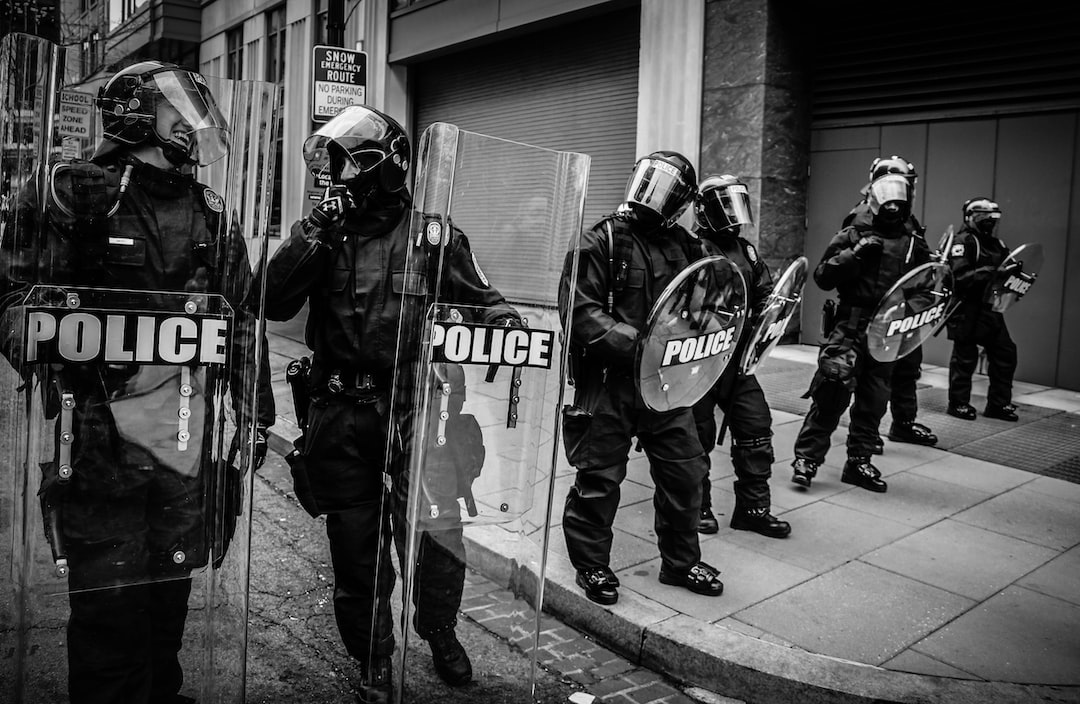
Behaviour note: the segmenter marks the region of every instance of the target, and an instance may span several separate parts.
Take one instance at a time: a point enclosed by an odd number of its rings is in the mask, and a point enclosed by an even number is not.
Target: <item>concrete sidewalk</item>
[[[812,347],[780,347],[758,373],[773,408],[776,458],[772,483],[774,513],[793,523],[793,536],[781,541],[727,528],[726,514],[733,506],[733,476],[726,448],[713,454],[713,499],[722,528],[718,535],[702,537],[703,559],[721,569],[726,588],[721,598],[701,597],[658,582],[659,559],[653,529],[652,487],[644,455],[634,454],[623,490],[611,563],[622,583],[619,603],[606,608],[588,601],[575,585],[561,532],[561,501],[574,478],[565,462],[557,470],[545,611],[638,663],[708,692],[751,702],[1080,702],[1080,484],[1024,469],[939,449],[887,442],[885,455],[874,460],[889,482],[888,494],[874,494],[839,483],[844,447],[835,447],[809,492],[789,483],[792,448],[802,417],[779,408],[790,407],[814,372]],[[967,432],[987,437],[1038,432],[1036,441],[1049,453],[1080,443],[1080,394],[1034,387],[1018,389],[1017,402],[1041,423],[1012,424],[980,418]],[[275,451],[287,452],[297,431],[282,371],[288,360],[305,353],[300,320],[270,326],[271,363],[279,416],[271,441]],[[484,572],[505,573],[513,555],[492,530],[467,530]],[[927,396],[941,390],[942,369],[927,368],[923,379]],[[978,443],[947,439],[933,419],[927,421],[942,438],[941,447],[970,448]],[[844,443],[844,428],[834,435],[835,444]]]

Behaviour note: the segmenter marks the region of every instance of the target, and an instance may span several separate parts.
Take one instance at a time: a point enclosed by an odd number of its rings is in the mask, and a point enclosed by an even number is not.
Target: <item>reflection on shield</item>
[[[559,415],[565,383],[566,354],[561,342],[569,337],[559,318],[557,288],[564,262],[575,269],[589,164],[587,155],[554,151],[471,132],[436,122],[419,139],[411,241],[404,280],[418,283],[406,293],[399,326],[398,351],[390,413],[400,432],[400,447],[388,447],[404,557],[402,575],[405,595],[395,666],[397,699],[411,700],[409,670],[431,667],[429,651],[420,638],[455,622],[465,569],[476,570],[516,592],[515,610],[507,624],[512,642],[533,657],[529,680],[508,686],[507,701],[532,701],[555,466],[559,455]],[[470,280],[484,291],[498,290],[507,302],[484,306],[462,298],[462,280]],[[510,268],[490,267],[488,262],[511,264]]]
[[[719,378],[735,351],[746,317],[747,286],[736,265],[730,259],[717,255],[698,260],[679,273],[658,298],[647,320],[636,350],[636,383],[642,399],[649,408],[660,412],[693,406]]]
[[[879,303],[873,315],[867,333],[867,345],[871,355],[875,360],[885,363],[895,361],[914,351],[944,324],[949,303],[954,293],[951,270],[946,264],[939,262],[927,262],[907,273],[891,287]]]
[[[766,359],[782,338],[791,319],[798,308],[807,276],[808,264],[806,257],[798,257],[785,271],[776,284],[767,301],[755,328],[750,335],[740,363],[740,372],[745,375],[752,375],[760,363]]]
[[[994,312],[1004,312],[1026,295],[1037,278],[1043,264],[1043,250],[1040,243],[1027,243],[1018,247],[1009,254],[999,267],[987,289],[986,300]]]
[[[244,688],[251,481],[262,301],[250,284],[266,253],[265,227],[279,89],[272,84],[207,80],[206,87],[229,126],[227,154],[194,177],[208,189],[192,187],[192,262],[185,285],[170,286],[143,264],[142,231],[134,231],[135,214],[109,171],[92,162],[56,163],[53,134],[63,50],[38,37],[10,33],[0,41],[0,135],[16,136],[4,150],[4,191],[0,196],[0,278],[2,306],[0,424],[0,448],[15,476],[0,489],[0,561],[11,566],[12,599],[0,601],[0,681],[13,702],[66,702],[71,664],[131,655],[159,656],[161,644],[148,638],[165,618],[173,625],[169,642],[183,672],[183,695],[204,701],[241,702]],[[68,619],[79,626],[58,639]],[[132,178],[129,194],[142,185]]]

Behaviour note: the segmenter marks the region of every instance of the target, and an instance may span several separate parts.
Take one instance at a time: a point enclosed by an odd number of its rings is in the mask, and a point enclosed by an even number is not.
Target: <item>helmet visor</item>
[[[629,181],[627,189],[627,202],[635,203],[659,213],[666,221],[678,217],[688,204],[693,191],[693,186],[686,182],[681,172],[674,166],[663,160],[648,158],[639,161]]]
[[[206,166],[224,157],[228,151],[229,128],[227,123],[201,75],[183,70],[170,70],[152,74],[147,83],[147,87],[160,93],[163,99],[158,105],[159,110],[164,104],[178,113],[180,119],[171,124],[162,124],[159,111],[157,130],[167,132],[161,136],[186,151],[194,162],[201,166]]]
[[[745,185],[738,183],[710,190],[703,195],[707,209],[717,213],[722,212],[726,218],[729,226],[740,225],[753,225],[749,194]]]
[[[303,156],[311,173],[317,176],[330,177],[330,160],[327,148],[332,141],[346,152],[356,168],[362,173],[372,170],[389,156],[381,146],[396,129],[379,114],[363,106],[349,106],[312,134],[303,144]]]
[[[870,186],[869,193],[871,200],[871,205],[875,205],[874,213],[877,206],[893,201],[899,201],[905,203],[909,203],[910,184],[905,176],[894,174],[889,174],[875,180]]]

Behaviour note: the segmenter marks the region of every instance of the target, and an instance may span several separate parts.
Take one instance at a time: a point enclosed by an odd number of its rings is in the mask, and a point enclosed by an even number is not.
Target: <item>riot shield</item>
[[[876,308],[867,331],[867,344],[871,356],[878,361],[885,363],[895,361],[914,351],[944,324],[949,304],[954,292],[952,275],[949,267],[941,262],[927,262],[907,273],[890,288]]]
[[[986,300],[994,312],[1004,312],[1026,295],[1037,278],[1043,263],[1043,255],[1042,246],[1037,243],[1028,243],[1019,246],[1009,254],[999,267],[987,289]]]
[[[44,51],[40,39],[4,38],[0,70],[11,98],[11,80],[36,81],[33,138],[21,144],[45,156],[25,159],[28,168],[14,178],[0,251],[3,380],[9,385],[0,408],[0,440],[13,468],[0,495],[10,554],[4,556],[13,588],[3,601],[3,658],[0,679],[14,683],[14,702],[63,702],[91,691],[112,691],[166,702],[180,695],[202,701],[243,702],[246,661],[248,560],[254,433],[260,414],[258,379],[267,377],[261,292],[252,273],[266,257],[267,189],[279,88],[265,83],[192,79],[191,87],[221,114],[213,139],[224,147],[211,166],[193,165],[190,175],[152,172],[125,159],[122,148],[101,161],[71,160],[54,151],[50,127],[55,116],[45,107],[59,86],[26,69],[28,53]],[[6,101],[4,119],[15,119]]]
[[[786,270],[777,282],[751,335],[742,356],[740,363],[740,372],[745,375],[752,375],[760,363],[765,360],[779,342],[783,335],[802,298],[802,292],[807,277],[808,261],[805,257],[799,257]]]
[[[691,406],[705,394],[719,378],[734,354],[746,319],[747,288],[741,273],[732,261],[719,254],[698,260],[679,273],[655,302],[640,336],[635,354],[636,383],[641,398],[649,408],[661,412]]]
[[[410,701],[409,682],[432,680],[413,673],[433,667],[424,641],[455,627],[466,570],[475,570],[516,594],[506,626],[510,641],[530,656],[529,675],[500,694],[506,700],[532,701],[556,460],[559,455],[559,417],[566,376],[567,352],[562,343],[568,336],[559,319],[557,287],[564,262],[575,268],[589,166],[587,155],[554,151],[466,131],[444,122],[431,125],[419,139],[410,250],[404,278],[407,294],[402,306],[391,413],[400,443],[387,449],[394,485],[396,536],[402,565],[403,609],[395,668],[397,701]]]

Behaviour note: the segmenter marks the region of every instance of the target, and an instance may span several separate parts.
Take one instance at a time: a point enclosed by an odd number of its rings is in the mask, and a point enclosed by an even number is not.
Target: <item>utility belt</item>
[[[312,387],[313,393],[318,395],[327,394],[331,396],[346,396],[390,390],[392,382],[392,373],[386,372],[375,372],[353,369],[335,369],[313,374],[315,381]]]

